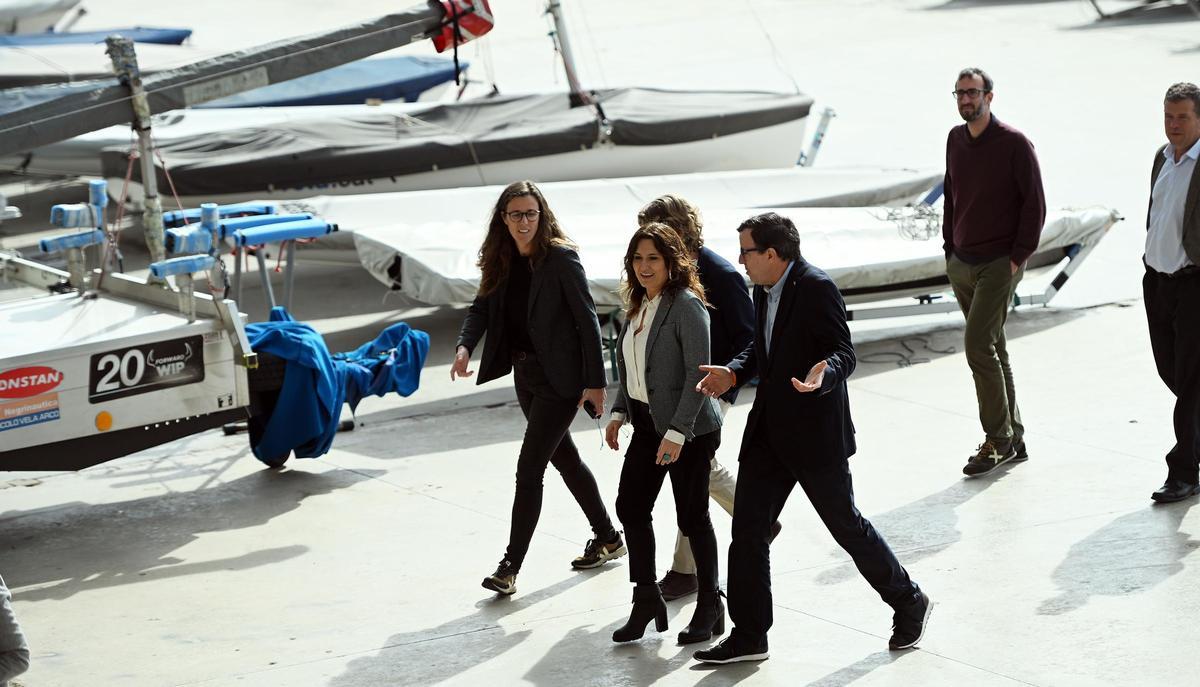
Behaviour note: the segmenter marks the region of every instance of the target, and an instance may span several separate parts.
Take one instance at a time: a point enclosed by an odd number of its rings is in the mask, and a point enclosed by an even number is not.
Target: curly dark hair
[[[666,293],[675,293],[683,289],[690,289],[704,304],[708,306],[696,263],[690,256],[679,234],[668,225],[658,222],[650,222],[639,227],[630,240],[623,264],[624,272],[621,288],[621,295],[626,307],[626,316],[632,318],[640,309],[648,293],[636,277],[632,262],[639,243],[644,240],[651,240],[662,257],[668,273],[668,279],[662,291]]]
[[[677,231],[689,252],[698,252],[704,244],[702,232],[703,224],[699,210],[684,198],[673,194],[664,194],[646,204],[638,213],[639,226],[652,222],[658,222],[666,224]]]
[[[543,260],[552,245],[575,247],[562,230],[540,190],[532,181],[526,180],[512,183],[502,191],[493,209],[486,237],[480,249],[477,265],[482,273],[478,294],[487,296],[508,278],[511,262],[518,252],[503,216],[510,201],[517,197],[526,196],[534,198],[538,204],[540,212],[537,230],[530,259],[535,266]]]

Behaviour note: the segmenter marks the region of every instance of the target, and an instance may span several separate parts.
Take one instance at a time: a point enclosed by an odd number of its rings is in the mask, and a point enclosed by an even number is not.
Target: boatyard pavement
[[[23,685],[416,685],[435,684],[634,685],[1137,685],[1186,684],[1179,672],[1200,637],[1200,578],[1195,500],[1155,507],[1147,497],[1166,475],[1162,455],[1171,442],[1171,399],[1154,374],[1140,303],[1085,310],[1033,309],[1012,316],[1009,343],[1028,432],[1030,460],[981,479],[965,479],[959,471],[979,437],[973,392],[956,319],[920,335],[863,342],[850,388],[860,450],[851,462],[860,506],[937,604],[919,650],[888,652],[890,613],[832,541],[799,491],[790,500],[772,554],[776,612],[769,661],[713,669],[696,664],[674,638],[690,616],[694,597],[670,603],[670,631],[627,645],[613,645],[609,634],[628,617],[630,589],[626,559],[580,573],[568,566],[589,536],[586,521],[552,469],[547,474],[543,514],[514,597],[498,597],[478,586],[504,553],[522,420],[508,379],[477,387],[449,383],[447,346],[435,346],[421,391],[405,401],[370,399],[327,456],[268,471],[251,457],[245,437],[209,432],[75,474],[5,475],[0,487],[0,557],[34,655]],[[596,425],[581,415],[571,432],[611,509],[622,459],[602,444]],[[729,413],[718,458],[733,469],[752,391]],[[672,498],[665,489],[657,507],[658,569],[664,571],[674,537]],[[441,311],[409,320],[445,340],[461,314]],[[729,545],[730,518],[712,507],[721,552]]]

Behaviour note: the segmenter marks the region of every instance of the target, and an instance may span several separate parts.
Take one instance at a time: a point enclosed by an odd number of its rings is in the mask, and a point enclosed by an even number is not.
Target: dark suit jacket
[[[566,246],[553,246],[543,261],[532,272],[528,310],[529,334],[537,357],[556,393],[567,399],[578,400],[584,388],[604,388],[607,383],[602,354],[600,332],[594,304],[589,292],[585,274],[576,252]],[[487,296],[477,296],[469,309],[457,343],[473,352],[480,339],[487,333],[477,383],[481,384],[506,375],[512,370],[511,352],[504,331],[506,281]]]
[[[763,343],[767,304],[767,289],[755,286],[756,340],[729,365],[741,386],[758,374],[759,382],[755,400],[749,415],[739,460],[754,460],[759,456],[750,448],[756,438],[766,442],[781,460],[797,465],[845,460],[856,452],[853,426],[850,414],[846,381],[855,368],[856,361],[847,323],[844,302],[837,287],[825,272],[801,259],[793,265],[783,289],[771,337],[771,356],[767,355]],[[790,383],[793,376],[803,381],[812,367],[822,359],[828,363],[821,389],[810,393],[800,393]]]
[[[745,278],[732,264],[708,248],[702,247],[699,252],[698,263],[699,276],[709,302],[711,359],[714,364],[725,364],[741,353],[754,340],[754,307],[750,297]],[[736,400],[738,388],[733,388],[720,397],[732,405]]]
[[[1186,197],[1183,222],[1183,246],[1185,253],[1194,265],[1200,265],[1200,161],[1194,169]],[[1158,148],[1152,167],[1151,184],[1152,189],[1156,179],[1166,160],[1163,153],[1167,146]],[[1149,230],[1150,208],[1152,204],[1152,198],[1148,207],[1147,224]]]

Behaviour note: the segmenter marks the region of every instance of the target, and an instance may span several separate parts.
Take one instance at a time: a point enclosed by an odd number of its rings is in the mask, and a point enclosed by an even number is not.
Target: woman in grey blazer
[[[606,431],[606,441],[612,450],[619,450],[619,428],[628,420],[634,429],[622,468],[616,510],[624,528],[630,560],[630,579],[635,585],[630,621],[613,633],[613,641],[622,642],[641,638],[649,621],[654,618],[658,632],[667,630],[666,607],[656,582],[654,537],[650,514],[665,477],[670,475],[679,529],[691,540],[699,584],[698,603],[691,622],[679,636],[679,643],[701,642],[724,632],[724,607],[719,596],[716,540],[708,512],[708,484],[710,463],[720,443],[721,416],[715,401],[695,391],[710,353],[709,317],[697,269],[678,234],[665,224],[651,222],[639,228],[631,239],[624,261],[625,277],[622,287],[627,317],[617,347],[621,382]]]

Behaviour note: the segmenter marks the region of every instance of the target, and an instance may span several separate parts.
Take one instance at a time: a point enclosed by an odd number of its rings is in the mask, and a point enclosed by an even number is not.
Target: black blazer
[[[748,418],[739,460],[755,460],[758,454],[750,448],[755,438],[765,441],[780,459],[797,465],[845,460],[856,452],[854,429],[850,414],[846,381],[855,368],[856,361],[848,327],[844,303],[838,288],[825,272],[801,259],[794,263],[786,279],[771,336],[771,355],[767,356],[763,343],[767,304],[767,289],[755,286],[753,299],[756,310],[756,338],[729,366],[736,373],[738,386],[743,385],[757,374],[759,379],[756,397]],[[799,393],[790,383],[793,376],[803,381],[812,367],[822,359],[828,362],[821,389],[810,393]]]
[[[724,364],[736,357],[753,341],[755,328],[755,312],[744,277],[732,264],[708,248],[702,247],[699,252],[698,263],[699,276],[709,302],[711,359],[714,364]],[[736,400],[738,388],[733,388],[720,397],[732,405]]]
[[[552,246],[545,258],[532,272],[528,310],[529,334],[536,355],[556,393],[567,399],[578,400],[584,388],[604,388],[607,384],[601,347],[600,331],[594,304],[589,292],[585,273],[576,252],[565,246]],[[477,296],[467,312],[457,343],[472,352],[487,332],[477,383],[481,384],[506,375],[512,370],[511,352],[504,331],[507,280],[486,296]]]
[[[1185,200],[1182,243],[1185,253],[1194,265],[1200,265],[1200,162],[1193,170]],[[1151,184],[1151,190],[1166,159],[1163,154],[1167,146],[1158,148],[1152,167]],[[1149,230],[1150,214],[1152,199],[1148,206],[1147,223],[1147,230]]]

